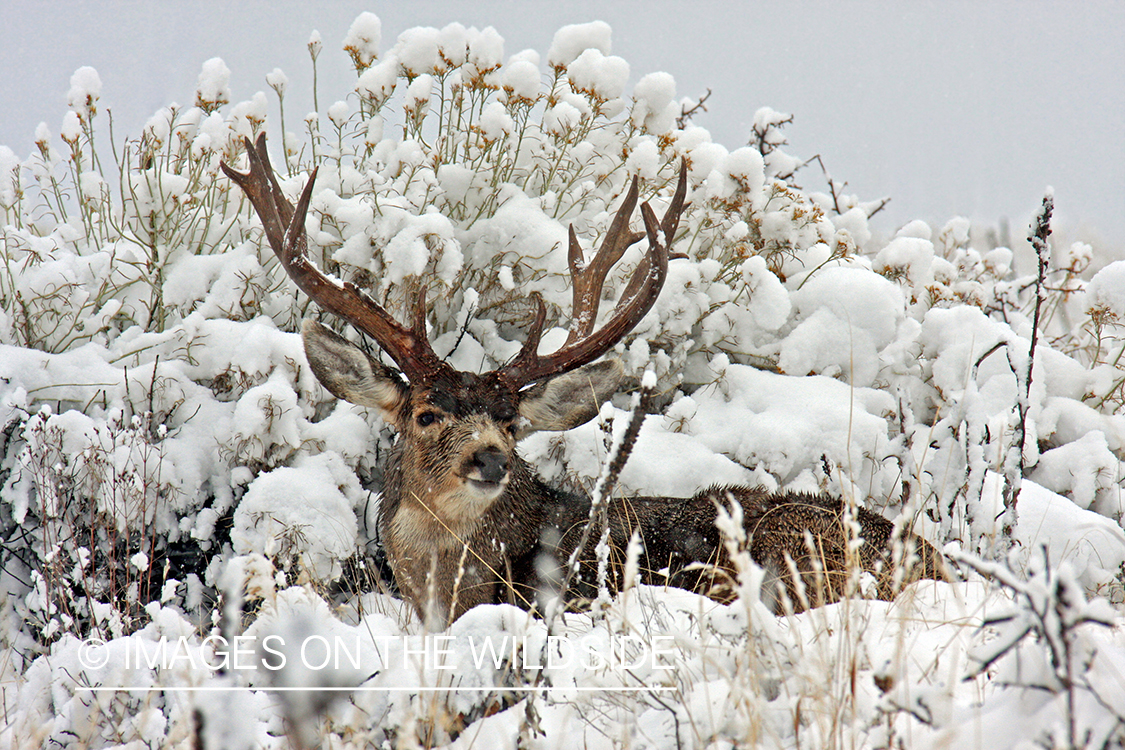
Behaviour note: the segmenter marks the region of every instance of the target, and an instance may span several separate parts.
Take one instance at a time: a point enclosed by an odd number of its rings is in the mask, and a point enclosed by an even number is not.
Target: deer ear
[[[617,389],[624,375],[624,368],[618,359],[613,359],[588,365],[541,382],[521,394],[519,411],[525,422],[520,432],[519,438],[537,431],[563,431],[586,423],[598,414],[601,406]]]
[[[358,347],[316,321],[306,319],[302,326],[302,337],[307,359],[313,372],[322,385],[335,396],[353,403],[378,409],[384,420],[393,426],[398,427],[400,408],[406,399],[406,387],[391,369],[373,360]]]

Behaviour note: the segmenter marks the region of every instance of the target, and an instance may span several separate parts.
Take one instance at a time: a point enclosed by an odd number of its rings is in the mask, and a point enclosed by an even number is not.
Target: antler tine
[[[248,173],[238,172],[224,162],[220,165],[224,173],[246,193],[261,220],[268,240],[280,263],[298,287],[323,308],[343,318],[364,333],[372,337],[411,380],[425,377],[443,365],[430,346],[425,330],[425,287],[418,292],[411,329],[402,325],[354,284],[329,277],[319,270],[307,255],[307,236],[304,225],[317,172],[313,170],[295,209],[282,192],[269,162],[264,133],[255,144],[244,139],[251,168]]]
[[[661,227],[664,233],[665,245],[670,248],[674,240],[682,213],[686,209],[687,175],[687,165],[686,157],[681,159],[681,167],[675,192],[661,223]]]
[[[589,264],[584,263],[582,250],[572,224],[569,230],[568,262],[572,278],[572,326],[565,345],[590,335],[596,322],[600,299],[605,280],[610,270],[620,259],[628,247],[644,237],[644,233],[629,231],[628,223],[639,199],[639,180],[636,175],[622,204],[616,213],[599,250]]]
[[[682,213],[686,209],[687,173],[686,159],[682,159],[677,188],[661,222],[658,226],[664,233],[664,246],[669,256],[669,260],[673,257],[670,252]],[[645,255],[620,298],[619,306],[625,304],[635,296],[649,277],[650,265],[650,255]],[[653,231],[649,231],[646,209],[647,201],[642,207],[642,215],[646,223],[646,232],[649,237],[650,244],[660,241]]]
[[[679,184],[663,220],[658,221],[648,202],[642,204],[641,211],[645,226],[649,244],[649,251],[638,266],[610,320],[596,334],[587,332],[593,327],[593,320],[572,326],[571,335],[561,349],[550,355],[540,357],[536,353],[545,315],[542,300],[537,298],[538,312],[527,340],[516,358],[499,371],[509,379],[521,385],[535,381],[547,376],[571,370],[588,363],[605,353],[634,327],[652,307],[665,281],[669,259],[669,249],[685,205],[687,184],[686,165],[682,165]],[[620,225],[612,245],[614,253],[626,236]],[[575,339],[575,329],[587,329],[586,333]],[[623,214],[619,211],[614,221],[615,226]],[[660,231],[665,234],[665,242],[661,242]],[[572,242],[571,259],[576,256]],[[621,253],[627,247],[620,246]],[[625,215],[622,225],[629,217]],[[596,303],[592,310],[596,313]]]
[[[516,357],[499,371],[518,385],[531,382],[536,378],[525,377],[523,373],[532,373],[536,370],[539,360],[537,352],[546,318],[546,310],[544,301],[538,292],[533,292],[530,297],[536,306],[536,311],[524,343]]]

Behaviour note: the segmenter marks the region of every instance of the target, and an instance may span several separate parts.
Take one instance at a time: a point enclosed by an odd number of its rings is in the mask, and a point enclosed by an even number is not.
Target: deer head
[[[246,140],[250,172],[241,174],[224,163],[221,169],[246,192],[261,220],[269,243],[287,273],[310,298],[372,338],[398,367],[388,368],[316,321],[305,320],[302,335],[309,363],[321,383],[338,398],[377,409],[398,434],[404,485],[433,514],[452,524],[470,520],[500,496],[524,467],[514,451],[517,439],[538,430],[566,430],[589,421],[618,386],[624,370],[616,360],[590,364],[607,352],[641,320],[655,302],[666,276],[670,244],[676,232],[686,196],[686,169],[681,169],[677,190],[664,217],[659,223],[648,202],[641,205],[646,232],[631,232],[628,225],[640,191],[635,177],[600,249],[588,264],[571,226],[568,259],[573,285],[572,325],[563,347],[545,356],[537,351],[547,312],[540,296],[532,295],[536,310],[520,353],[500,368],[481,374],[459,371],[436,356],[426,336],[426,297],[424,285],[417,289],[410,326],[403,325],[355,285],[326,276],[308,258],[304,224],[317,171],[310,176],[295,209],[283,195],[271,169],[262,134],[256,144]],[[647,236],[649,246],[610,318],[595,332],[599,304],[606,276],[628,247]]]

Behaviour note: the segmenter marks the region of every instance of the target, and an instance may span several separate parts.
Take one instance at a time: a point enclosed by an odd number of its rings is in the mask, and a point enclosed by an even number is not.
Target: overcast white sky
[[[22,156],[31,152],[35,125],[44,120],[57,135],[72,71],[85,64],[97,68],[103,82],[102,108],[113,110],[117,137],[136,136],[151,113],[172,101],[190,105],[201,62],[218,55],[230,66],[235,101],[266,89],[265,74],[279,66],[291,78],[286,110],[295,120],[311,108],[311,71],[305,45],[312,30],[319,29],[326,47],[319,60],[321,108],[350,93],[354,75],[339,45],[354,16],[366,9],[382,17],[385,50],[405,27],[450,23],[495,27],[504,38],[506,55],[531,46],[544,54],[557,27],[601,18],[613,26],[613,51],[631,63],[633,81],[656,69],[674,74],[680,96],[696,96],[711,87],[710,111],[696,120],[730,149],[745,144],[754,110],[765,105],[796,115],[789,131],[792,154],[805,157],[820,153],[834,177],[863,199],[893,198],[876,226],[886,232],[915,217],[939,224],[958,214],[989,224],[1008,217],[1015,245],[1047,185],[1054,186],[1060,227],[1067,238],[1083,237],[1125,254],[1125,2],[958,2],[838,0],[831,2],[615,2],[578,0],[550,3],[504,0],[381,2],[143,1],[55,2],[6,0],[0,18],[0,141]],[[824,184],[810,171],[802,184],[820,190]]]

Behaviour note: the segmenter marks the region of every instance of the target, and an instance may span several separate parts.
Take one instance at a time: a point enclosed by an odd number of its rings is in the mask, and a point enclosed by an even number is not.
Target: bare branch
[[[686,103],[681,105],[681,111],[676,120],[676,125],[677,129],[682,130],[694,117],[699,112],[707,112],[706,101],[712,96],[712,90],[708,87],[705,94],[701,97],[689,108]]]

